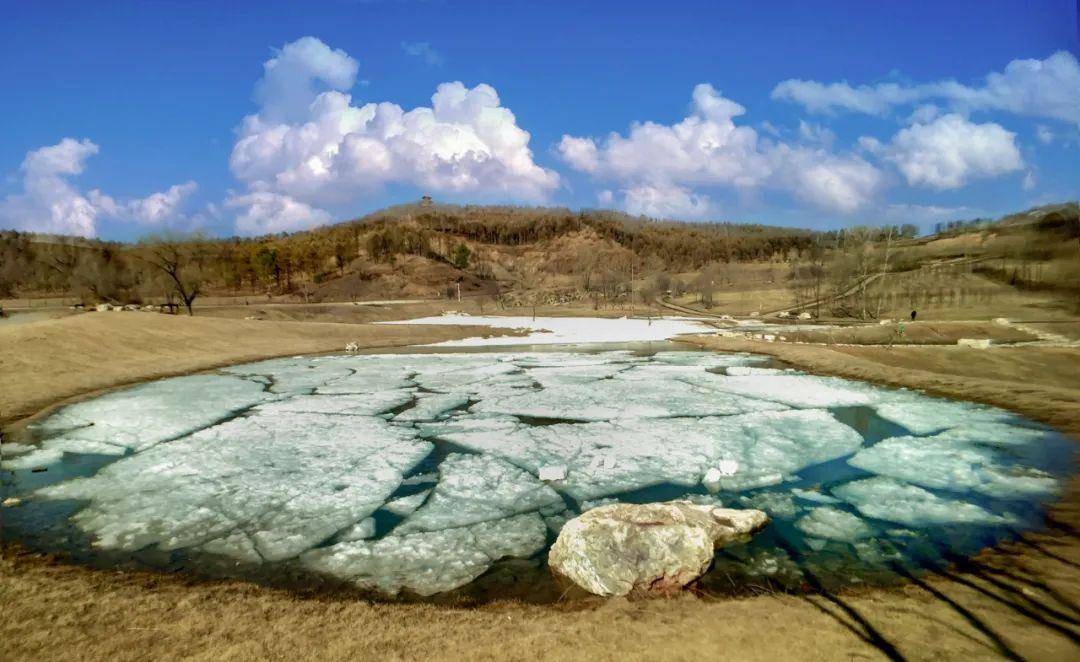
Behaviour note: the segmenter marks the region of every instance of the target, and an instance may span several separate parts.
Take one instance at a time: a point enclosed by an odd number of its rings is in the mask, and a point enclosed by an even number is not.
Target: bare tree
[[[188,239],[167,238],[145,240],[141,258],[162,272],[171,284],[172,288],[185,306],[189,316],[193,315],[193,302],[201,294],[206,278],[203,262],[205,255],[201,240],[197,237]]]

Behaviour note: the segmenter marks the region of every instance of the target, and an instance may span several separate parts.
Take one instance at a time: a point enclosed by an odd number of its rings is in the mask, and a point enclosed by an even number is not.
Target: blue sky
[[[298,229],[432,194],[437,200],[614,207],[655,216],[833,227],[855,223],[916,222],[995,214],[1080,195],[1080,92],[1075,2],[590,3],[342,2],[1,2],[0,7],[0,118],[0,226],[128,239],[167,228],[204,230],[223,235]]]

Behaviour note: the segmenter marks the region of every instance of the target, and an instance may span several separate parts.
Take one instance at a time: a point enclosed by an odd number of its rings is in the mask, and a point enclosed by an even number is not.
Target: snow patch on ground
[[[667,340],[682,334],[711,333],[714,329],[700,322],[682,319],[655,318],[651,320],[634,318],[546,317],[513,317],[445,315],[384,323],[388,324],[473,325],[483,325],[505,329],[524,329],[529,331],[528,335],[484,338],[477,337],[443,342],[436,345],[464,347],[556,344],[612,343]]]

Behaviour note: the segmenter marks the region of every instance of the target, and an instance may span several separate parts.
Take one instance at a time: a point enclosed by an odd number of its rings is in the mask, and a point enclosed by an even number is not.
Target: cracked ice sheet
[[[599,364],[594,365],[548,367],[538,368],[531,368],[527,370],[527,375],[545,389],[562,385],[569,385],[586,384],[610,378],[619,373],[630,369],[631,365],[619,364]]]
[[[446,315],[399,321],[378,322],[384,324],[484,325],[497,328],[528,329],[528,335],[484,338],[476,337],[438,343],[432,346],[497,346],[555,344],[609,343],[667,340],[681,334],[710,333],[716,331],[701,322],[663,318],[650,320],[576,317],[512,317]]]
[[[65,407],[31,428],[36,435],[50,436],[33,455],[51,454],[57,461],[63,452],[107,454],[122,455],[129,449],[138,453],[163,441],[187,434],[210,425],[234,413],[271,398],[264,391],[264,385],[247,379],[220,375],[196,375],[156,381]],[[189,406],[195,400],[200,406]]]
[[[710,488],[728,491],[739,491],[782,482],[807,467],[845,456],[858,450],[863,442],[862,436],[850,427],[839,422],[829,412],[822,410],[758,411],[751,414],[716,419],[712,431],[716,438],[716,458],[736,460],[738,468],[734,475],[719,478]]]
[[[375,589],[392,594],[407,589],[424,596],[451,590],[467,584],[487,570],[495,560],[506,557],[529,557],[546,546],[547,526],[538,513],[529,513],[456,528],[387,536],[377,540],[345,542],[307,552],[301,558],[302,564],[311,570],[351,582],[359,587]]]
[[[892,477],[925,487],[955,491],[972,491],[998,498],[1011,499],[1027,499],[1045,497],[1056,492],[1060,485],[1054,476],[1035,468],[1019,466],[999,450],[977,444],[955,434],[944,433],[931,437],[897,437],[886,439],[868,448],[862,449],[848,461],[851,465],[880,475]],[[1014,428],[1018,433],[1026,430]]]
[[[317,388],[349,376],[352,371],[346,363],[333,357],[291,357],[293,358],[274,359],[224,368],[220,371],[229,374],[250,377],[257,376],[268,377],[273,381],[269,388],[272,393],[283,394],[296,394],[311,393]]]
[[[778,483],[805,467],[849,454],[863,443],[860,435],[822,410],[772,412],[768,411],[730,417],[655,419],[624,419],[620,421],[529,427],[508,416],[478,416],[426,427],[424,434],[435,434],[440,438],[475,451],[494,454],[536,474],[541,466],[552,464],[567,465],[567,478],[551,483],[580,502],[664,483],[692,486],[699,484],[704,473],[722,459],[735,459],[740,467],[735,475],[721,479],[716,488],[737,491]]]
[[[636,418],[664,418],[676,416],[723,416],[770,409],[785,409],[784,405],[766,401],[751,399],[732,393],[723,393],[675,380],[659,378],[647,385],[638,380],[623,379],[623,374],[619,374],[613,379],[605,379],[586,384],[562,384],[539,390],[526,391],[519,395],[483,400],[472,408],[472,412],[584,421],[597,421]]]
[[[1015,423],[1022,419],[1012,413],[1001,409],[979,404],[944,400],[927,396],[914,392],[901,392],[891,401],[878,403],[874,407],[878,415],[907,429],[913,434],[922,435],[939,432],[957,426]]]
[[[419,531],[430,531],[458,527],[543,509],[558,511],[565,509],[565,503],[560,495],[529,473],[501,459],[490,456],[452,453],[443,460],[439,467],[440,479],[426,503],[395,528],[391,535],[402,535]]]
[[[568,466],[565,480],[551,482],[553,486],[579,500],[601,497],[666,482],[692,486],[699,481],[712,449],[712,439],[693,419],[671,419],[663,421],[625,421],[618,424],[608,422],[530,427],[510,417],[479,416],[431,426],[424,433],[435,433],[441,438],[469,449],[498,456],[537,475],[541,466],[555,464]],[[680,443],[667,447],[657,443],[657,438],[679,439]],[[604,469],[605,462],[615,465]]]
[[[299,413],[371,416],[387,412],[412,402],[415,394],[407,390],[398,390],[349,395],[299,395],[286,399],[257,406],[258,411],[265,414],[286,414]]]
[[[387,502],[381,509],[401,517],[406,517],[418,509],[424,503],[432,489],[427,489],[412,495],[401,497]]]
[[[1000,525],[1014,523],[1017,519],[1008,513],[1004,516],[996,515],[975,504],[955,499],[940,497],[924,489],[890,478],[880,476],[851,482],[832,489],[832,493],[853,506],[865,516],[894,522],[915,528],[938,525],[963,524]]]
[[[510,363],[493,360],[486,364],[471,365],[456,369],[432,373],[426,372],[418,374],[415,379],[420,386],[429,390],[442,393],[465,393],[488,396],[504,393],[511,393],[517,390],[533,388],[534,382],[524,370]]]
[[[166,550],[205,545],[204,549],[242,560],[280,560],[292,557],[372,514],[401,483],[402,475],[428,455],[433,445],[414,439],[414,432],[376,418],[303,414],[255,414],[215,426],[112,463],[91,477],[77,479],[38,490],[38,497],[89,500],[89,505],[72,518],[79,527],[96,538],[96,546],[133,552],[150,544]]]
[[[372,393],[397,389],[403,389],[417,386],[411,379],[411,372],[403,368],[381,362],[381,365],[368,365],[357,369],[352,373],[323,385],[315,387],[315,393],[321,395],[342,395]]]
[[[463,407],[468,404],[471,398],[465,394],[416,393],[416,402],[414,406],[396,415],[393,420],[409,422],[414,421],[433,421],[439,419],[449,412]]]
[[[823,408],[847,406],[868,405],[895,399],[897,394],[889,390],[864,383],[837,378],[785,372],[777,375],[759,374],[729,376],[703,372],[692,378],[694,384],[714,390],[779,403],[796,408]],[[688,376],[682,379],[692,379]]]

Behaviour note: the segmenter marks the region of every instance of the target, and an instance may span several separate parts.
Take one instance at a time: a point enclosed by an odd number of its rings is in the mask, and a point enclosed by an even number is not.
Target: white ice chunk
[[[367,517],[341,532],[338,536],[338,540],[342,542],[361,540],[371,538],[375,535],[376,529],[376,520],[372,517]]]
[[[849,460],[849,464],[880,475],[888,476],[926,487],[956,491],[972,491],[999,498],[1026,498],[1051,495],[1059,488],[1058,480],[1049,474],[1031,467],[1017,465],[996,449],[975,444],[948,434],[929,437],[897,437],[886,439],[859,452]]]
[[[63,456],[63,451],[58,449],[38,448],[27,453],[21,454],[9,459],[0,460],[0,469],[11,471],[22,470],[28,470],[44,468],[61,460]]]
[[[731,477],[722,476],[706,486],[713,490],[737,491],[775,484],[809,466],[844,456],[857,450],[862,444],[862,438],[855,430],[839,422],[824,410],[795,410],[791,411],[767,411],[739,416],[714,419],[716,443],[716,456],[736,460],[739,468]]]
[[[507,518],[483,522],[464,527],[387,536],[377,540],[345,542],[308,552],[301,557],[303,565],[309,569],[352,582],[357,586],[394,594],[404,589],[423,595],[445,592],[467,584],[488,569],[494,561],[504,557],[528,557],[542,549],[546,545],[547,527],[538,513],[528,513]]]
[[[261,405],[257,408],[260,413],[269,414],[309,413],[322,414],[340,414],[370,416],[387,412],[412,402],[414,398],[412,391],[394,390],[352,395],[297,395],[287,399]]]
[[[804,489],[798,488],[794,488],[790,491],[797,498],[814,503],[825,504],[837,504],[842,502],[840,500],[826,494],[817,490]]]
[[[854,506],[865,516],[886,520],[913,527],[954,524],[971,524],[1002,525],[1014,522],[1015,518],[1010,515],[1003,516],[994,514],[973,503],[940,497],[924,489],[886,477],[873,477],[838,486],[832,490],[833,494]]]
[[[851,542],[872,536],[874,532],[870,526],[856,515],[833,507],[818,507],[810,510],[808,514],[796,522],[796,527],[809,536],[846,542]]]
[[[454,410],[463,407],[469,403],[471,397],[466,394],[438,394],[416,393],[416,405],[396,415],[394,420],[401,421],[433,421]]]
[[[461,526],[498,519],[563,503],[562,497],[531,474],[503,460],[489,456],[452,453],[443,460],[439,468],[440,480],[423,506],[395,528],[392,534],[399,535],[420,531],[430,531]]]
[[[6,443],[0,444],[0,459],[13,457],[13,456],[29,452],[38,448],[38,447],[34,445],[9,442]]]
[[[383,510],[402,517],[408,516],[419,508],[425,501],[432,490],[429,489],[407,496],[402,497],[389,501],[383,506]]]
[[[949,401],[930,397],[912,392],[908,392],[894,401],[881,402],[874,406],[878,415],[903,427],[915,435],[924,435],[945,430],[957,426],[967,426],[975,424],[1016,422],[1017,417],[1011,412],[979,404]]]

